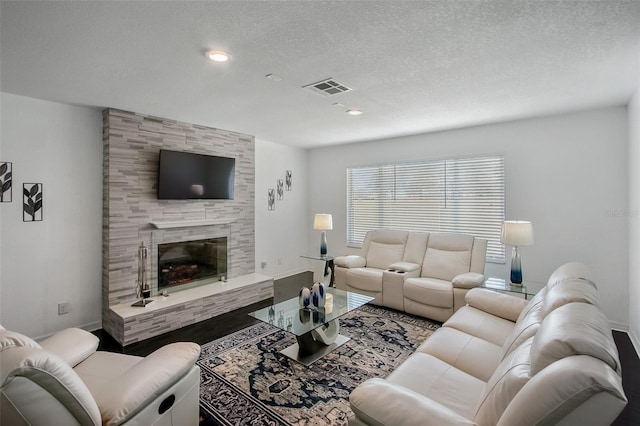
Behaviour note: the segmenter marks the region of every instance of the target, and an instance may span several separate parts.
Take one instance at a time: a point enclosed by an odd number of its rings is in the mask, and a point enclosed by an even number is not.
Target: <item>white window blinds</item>
[[[367,231],[384,228],[400,229],[412,231],[464,233],[488,240],[487,261],[503,263],[505,258],[504,247],[500,242],[500,232],[505,210],[504,186],[504,158],[500,156],[478,157],[435,160],[407,163],[347,168],[347,240],[349,245],[361,245]]]

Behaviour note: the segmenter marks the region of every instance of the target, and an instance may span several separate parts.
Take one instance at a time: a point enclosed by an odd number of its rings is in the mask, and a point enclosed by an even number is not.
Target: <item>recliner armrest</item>
[[[364,382],[354,389],[349,397],[351,408],[357,417],[370,425],[383,425],[387,426],[404,424],[411,425],[476,425],[473,421],[436,402],[409,389],[389,383],[385,379],[375,378]]]
[[[484,281],[484,275],[478,273],[472,272],[468,272],[457,275],[453,278],[452,283],[453,287],[458,288],[468,289],[480,286]]]
[[[50,337],[39,342],[42,348],[56,355],[72,367],[74,367],[78,364],[83,361],[97,350],[99,343],[98,337],[85,330],[77,328],[68,328],[57,333]]]
[[[97,400],[104,424],[119,424],[123,423],[133,416],[155,398],[189,372],[199,357],[201,347],[195,343],[179,342],[166,345],[157,350],[140,361],[120,377],[115,379],[106,400]]]
[[[341,256],[334,259],[334,265],[339,267],[348,268],[355,268],[364,267],[366,264],[366,260],[364,257],[356,255],[349,255],[345,256]]]
[[[515,322],[522,311],[529,302],[521,298],[481,288],[472,288],[465,296],[465,300],[468,305],[493,315]]]
[[[413,263],[407,262],[397,262],[391,265],[390,265],[388,269],[397,271],[402,272],[411,272],[416,271],[420,269],[421,265]]]

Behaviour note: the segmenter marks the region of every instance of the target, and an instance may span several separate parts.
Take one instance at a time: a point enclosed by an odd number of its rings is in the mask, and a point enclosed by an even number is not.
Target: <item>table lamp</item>
[[[511,261],[511,266],[510,281],[515,284],[522,284],[522,271],[520,254],[518,248],[520,246],[528,246],[534,244],[532,223],[528,221],[504,221],[502,225],[500,241],[504,244],[513,246],[513,249]]]
[[[326,230],[332,230],[332,214],[316,214],[314,220],[314,230],[321,230],[321,235],[320,256],[327,256],[327,247]]]

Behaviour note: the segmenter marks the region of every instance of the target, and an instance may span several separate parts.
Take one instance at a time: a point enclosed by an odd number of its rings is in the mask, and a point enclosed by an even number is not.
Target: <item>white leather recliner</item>
[[[145,358],[97,350],[99,340],[92,333],[76,328],[66,329],[39,343],[21,334],[0,327],[0,424],[13,426],[30,425],[197,425],[199,420],[199,394],[200,368],[195,364],[200,354],[199,344],[182,342],[166,345]]]

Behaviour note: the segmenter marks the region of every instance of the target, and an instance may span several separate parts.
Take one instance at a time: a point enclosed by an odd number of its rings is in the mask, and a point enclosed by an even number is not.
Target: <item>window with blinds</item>
[[[347,168],[347,240],[349,245],[361,246],[367,231],[384,228],[399,229],[414,231],[464,233],[488,240],[487,262],[505,263],[505,247],[500,242],[501,225],[505,216],[504,156],[459,158]]]

